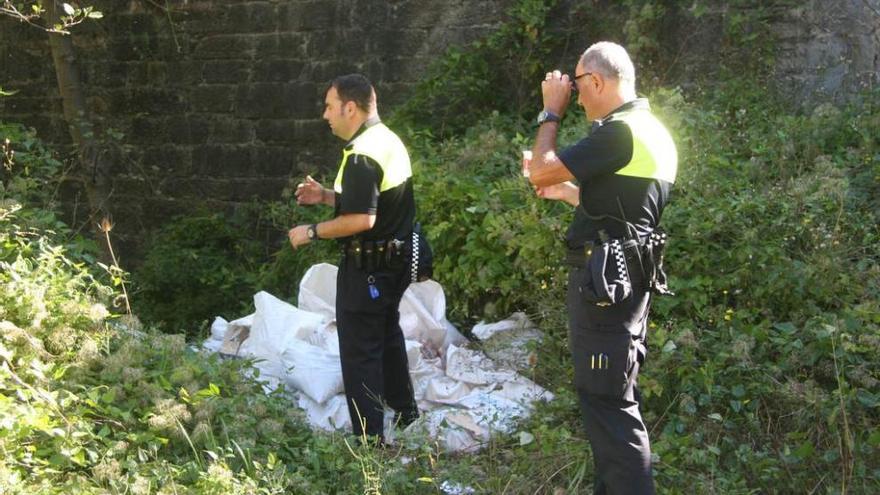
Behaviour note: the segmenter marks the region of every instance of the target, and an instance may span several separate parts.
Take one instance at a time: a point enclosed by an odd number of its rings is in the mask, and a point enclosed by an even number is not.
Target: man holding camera
[[[375,91],[367,78],[358,73],[335,78],[326,94],[324,116],[333,134],[347,142],[333,188],[326,189],[310,177],[299,185],[295,194],[299,205],[326,204],[335,208],[335,218],[318,224],[296,226],[287,233],[294,249],[320,239],[337,239],[344,250],[337,278],[336,314],[344,386],[354,434],[380,443],[384,441],[384,406],[386,402],[396,413],[396,423],[406,425],[419,417],[409,374],[405,343],[399,323],[399,303],[411,277],[407,242],[413,234],[415,210],[410,159],[406,149],[398,137],[379,120]]]
[[[652,292],[665,292],[664,282],[658,282],[655,270],[646,270],[646,265],[657,266],[650,250],[660,237],[658,226],[676,176],[678,155],[668,130],[652,115],[647,100],[635,97],[635,69],[626,51],[620,45],[601,41],[589,47],[579,59],[572,78],[557,70],[546,74],[542,87],[544,109],[538,116],[539,128],[528,169],[530,179],[540,197],[564,201],[576,207],[575,217],[566,235],[570,271],[568,282],[569,343],[575,370],[575,383],[586,432],[592,448],[596,471],[595,494],[654,494],[648,433],[640,413],[636,379],[646,355],[647,318]],[[588,136],[557,153],[557,132],[574,90],[593,128]],[[604,288],[626,286],[625,296],[598,300],[589,294],[597,277]],[[600,262],[597,275],[595,256],[615,251],[617,255]],[[605,265],[617,271],[605,281]]]

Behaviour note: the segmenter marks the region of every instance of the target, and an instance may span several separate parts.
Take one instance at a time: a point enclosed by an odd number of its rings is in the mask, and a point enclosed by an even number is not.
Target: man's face
[[[350,120],[348,113],[352,110],[346,106],[340,98],[335,87],[331,87],[327,92],[325,99],[325,106],[323,114],[323,118],[328,122],[332,133],[343,140],[347,140],[351,137]]]

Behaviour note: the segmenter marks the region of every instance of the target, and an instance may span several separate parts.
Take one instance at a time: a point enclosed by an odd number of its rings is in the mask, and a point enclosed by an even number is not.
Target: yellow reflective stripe
[[[669,133],[660,121],[649,112],[636,110],[622,114],[619,118],[630,127],[633,137],[633,153],[630,163],[615,173],[619,175],[662,180],[672,183],[676,180],[678,159],[675,145]]]
[[[389,129],[385,125],[380,123],[369,128],[356,138],[350,149],[343,151],[343,156],[334,185],[334,190],[338,193],[342,193],[342,179],[345,166],[350,155],[355,154],[367,156],[376,162],[381,168],[383,172],[383,179],[378,191],[383,192],[398,186],[412,176],[411,164],[407,150],[398,137]]]
[[[344,150],[343,155],[338,171],[337,175],[334,182],[334,191],[339,194],[343,193],[342,192],[342,180],[345,166],[347,162],[348,157],[352,152],[349,150]]]

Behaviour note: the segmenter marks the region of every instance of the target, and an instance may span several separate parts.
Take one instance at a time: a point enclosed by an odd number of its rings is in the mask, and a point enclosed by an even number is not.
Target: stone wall
[[[775,26],[780,44],[778,60],[778,78],[794,97],[807,105],[829,100],[842,101],[850,94],[880,86],[880,0],[809,0],[787,11]]]
[[[335,167],[340,145],[320,118],[326,84],[333,76],[357,70],[368,75],[377,86],[381,112],[402,101],[430,64],[447,46],[469,42],[494,31],[514,0],[173,0],[167,12],[155,6],[167,3],[147,0],[93,0],[106,18],[75,27],[74,40],[93,118],[115,133],[123,149],[111,174],[116,231],[130,248],[138,244],[147,230],[199,203],[226,213],[253,198],[278,199],[289,182],[309,173],[331,172]],[[778,76],[782,88],[805,103],[830,98],[842,99],[857,90],[880,84],[880,0],[812,0],[779,10],[774,27],[779,37]],[[69,142],[45,33],[0,18],[0,88],[18,91],[17,95],[0,99],[0,118],[33,126],[51,143]],[[685,82],[692,69],[685,59],[697,60],[696,66],[710,64],[727,10],[723,3],[714,5],[699,25],[668,20],[668,43],[678,55],[664,83]],[[620,31],[591,21],[592,13],[620,6],[607,0],[561,0],[551,24],[565,33],[567,50],[548,64],[570,70],[576,55],[598,36],[619,41]],[[74,191],[68,197],[72,212],[84,212]]]
[[[365,73],[376,85],[381,111],[399,102],[424,73],[426,66],[450,45],[469,42],[490,33],[502,19],[510,0],[255,0],[251,1],[207,0],[170,1],[167,13],[148,0],[96,0],[93,4],[106,15],[103,20],[76,26],[73,37],[93,118],[118,135],[124,151],[111,175],[116,233],[134,241],[147,229],[206,200],[209,208],[227,212],[252,198],[277,199],[291,179],[334,169],[341,142],[332,136],[321,116],[326,85],[336,75],[356,71]],[[43,32],[0,18],[0,88],[18,91],[17,95],[0,99],[0,118],[33,126],[49,142],[69,143],[46,36]]]

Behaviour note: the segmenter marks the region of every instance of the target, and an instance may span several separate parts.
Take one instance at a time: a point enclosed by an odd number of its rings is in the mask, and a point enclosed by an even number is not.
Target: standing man
[[[337,279],[336,316],[344,386],[354,435],[382,443],[383,439],[384,406],[386,402],[396,412],[395,421],[404,426],[419,417],[409,373],[404,339],[399,323],[399,303],[410,280],[403,240],[409,239],[413,231],[415,210],[410,159],[402,141],[379,120],[375,91],[368,79],[359,73],[334,78],[326,94],[323,116],[336,136],[347,142],[333,188],[326,189],[310,177],[299,185],[295,194],[299,205],[326,204],[335,208],[335,218],[318,224],[296,226],[287,233],[294,249],[320,239],[337,239],[344,251]]]
[[[596,471],[594,490],[596,494],[654,494],[648,434],[640,413],[636,378],[646,356],[645,340],[653,277],[645,275],[640,261],[651,254],[645,247],[659,223],[677,172],[677,153],[669,132],[652,114],[646,99],[636,98],[634,66],[624,48],[611,42],[599,42],[589,47],[580,58],[572,78],[557,70],[547,74],[542,84],[544,110],[538,116],[539,127],[528,174],[540,197],[564,201],[578,208],[566,237],[570,270],[568,282],[569,343],[575,370],[575,384],[585,427],[592,448]],[[632,287],[631,296],[613,304],[588,302],[582,293],[586,260],[605,239],[635,240],[623,252]],[[588,136],[557,153],[557,133],[573,90],[593,127]]]

